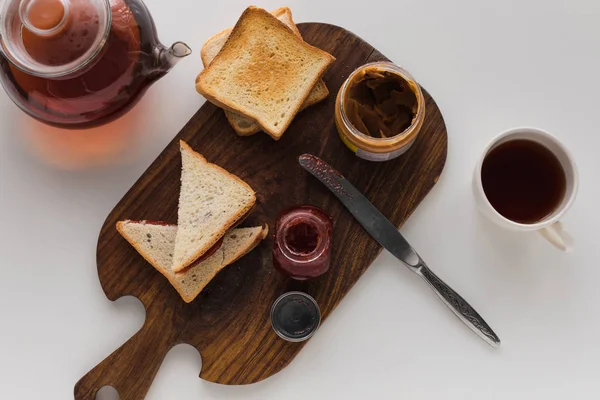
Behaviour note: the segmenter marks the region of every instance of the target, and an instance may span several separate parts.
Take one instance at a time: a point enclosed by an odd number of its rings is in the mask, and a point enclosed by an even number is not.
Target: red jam
[[[187,268],[191,268],[196,266],[206,260],[214,254],[221,247],[224,238],[221,238],[221,239],[207,251],[202,255]]]
[[[273,255],[274,266],[282,273],[298,280],[304,280],[320,276],[329,269],[331,258],[331,248],[333,225],[332,218],[321,209],[313,206],[306,205],[290,209],[281,214],[276,222]]]
[[[164,221],[144,220],[132,220],[129,222],[136,223],[145,224],[149,225],[164,226],[169,226],[172,224],[168,224],[170,223]]]

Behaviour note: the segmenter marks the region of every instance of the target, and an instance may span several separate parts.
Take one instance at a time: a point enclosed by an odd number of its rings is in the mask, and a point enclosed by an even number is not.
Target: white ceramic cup
[[[569,251],[573,249],[574,241],[570,234],[564,230],[560,221],[574,202],[578,189],[578,172],[574,160],[567,149],[552,135],[540,129],[531,127],[521,127],[508,130],[495,137],[485,149],[475,168],[473,183],[473,188],[477,205],[480,211],[489,219],[500,226],[515,231],[538,231],[554,246],[564,251]],[[487,198],[483,189],[481,173],[484,160],[491,150],[503,143],[520,139],[525,139],[534,141],[545,146],[559,159],[566,176],[566,188],[564,196],[558,207],[549,215],[539,222],[528,224],[518,223],[506,218],[496,211]]]

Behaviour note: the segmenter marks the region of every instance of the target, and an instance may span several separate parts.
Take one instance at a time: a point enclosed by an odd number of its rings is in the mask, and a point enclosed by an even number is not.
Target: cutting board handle
[[[94,400],[98,391],[105,386],[111,386],[117,390],[120,400],[143,400],[147,393],[167,353],[174,344],[171,337],[158,327],[152,328],[153,323],[148,323],[149,318],[143,327],[129,340],[79,380],[75,386],[74,393],[75,400]]]

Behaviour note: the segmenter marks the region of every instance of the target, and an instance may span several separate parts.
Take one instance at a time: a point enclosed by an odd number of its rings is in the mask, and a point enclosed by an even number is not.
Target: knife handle
[[[501,342],[499,338],[473,307],[456,292],[431,271],[423,261],[421,267],[415,272],[425,280],[432,289],[449,308],[470,328],[488,343],[494,347],[498,347]]]

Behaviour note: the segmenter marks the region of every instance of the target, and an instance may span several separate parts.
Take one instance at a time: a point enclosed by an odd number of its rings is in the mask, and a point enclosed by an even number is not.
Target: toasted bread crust
[[[233,28],[228,28],[220,32],[211,36],[204,44],[201,50],[200,54],[203,65],[206,67],[210,64],[210,60],[208,54],[209,49],[213,41],[220,40],[224,36],[229,36]]]
[[[240,114],[225,110],[224,110],[226,118],[227,118],[229,123],[239,136],[251,136],[261,131],[261,127],[255,121],[243,116],[242,117],[247,120],[252,121],[250,125],[246,126],[242,126],[237,119],[240,118]],[[329,95],[329,90],[322,79],[317,82],[317,83],[303,104],[300,111],[302,111],[309,107],[326,99]]]
[[[229,123],[239,136],[250,136],[260,132],[262,127],[254,120],[241,114],[225,110],[226,117]],[[303,110],[327,98],[329,93],[324,81],[320,80],[315,86],[309,96],[303,104],[301,110]],[[203,46],[201,52],[201,56],[204,67],[208,66],[212,60],[208,53],[215,41],[220,41],[229,36],[233,28],[228,28],[210,37]],[[271,14],[280,20],[299,37],[302,38],[301,34],[293,20],[292,11],[287,7],[281,7],[270,12]]]
[[[204,67],[208,67],[208,66],[212,60],[209,57],[208,52],[210,48],[214,41],[219,40],[225,36],[229,36],[234,27],[230,27],[219,32],[213,35],[207,39],[202,48],[200,53],[201,57]],[[271,14],[277,18],[284,16],[288,17],[290,21],[293,21],[292,16],[291,10],[287,7],[281,7],[272,11]],[[301,37],[301,35],[298,29],[293,22],[290,26],[286,25],[290,29],[298,36]]]
[[[277,141],[285,131],[307,98],[310,92],[335,58],[329,54],[317,48],[306,43],[296,35],[287,36],[285,40],[296,41],[306,50],[318,57],[322,57],[322,63],[316,70],[317,74],[313,75],[309,81],[305,83],[305,87],[312,88],[299,93],[298,101],[293,102],[288,110],[288,115],[276,129],[271,129],[269,122],[264,116],[257,113],[254,115],[250,115],[247,110],[242,109],[229,98],[219,95],[209,83],[205,82],[204,77],[211,73],[215,64],[229,56],[229,48],[234,51],[235,42],[243,33],[243,26],[246,20],[253,14],[262,18],[264,22],[279,32],[289,32],[289,28],[276,18],[264,10],[256,7],[249,7],[244,12],[235,26],[223,48],[208,67],[197,76],[196,83],[196,90],[216,105],[230,111],[239,113],[254,118],[264,131]]]

